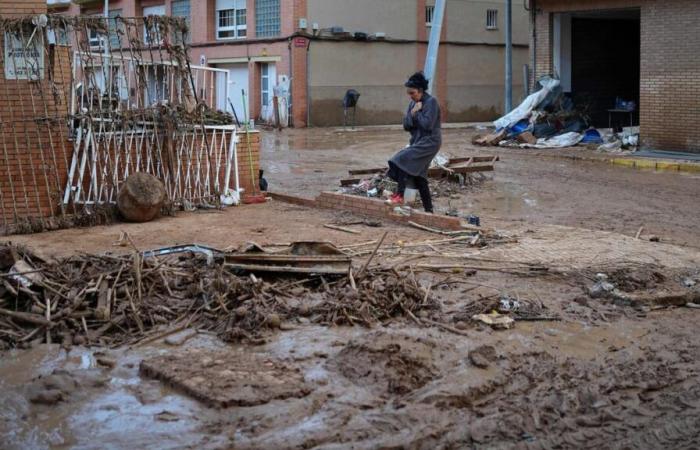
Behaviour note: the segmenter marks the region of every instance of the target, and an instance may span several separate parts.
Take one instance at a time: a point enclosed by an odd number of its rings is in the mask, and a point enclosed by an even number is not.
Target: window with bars
[[[255,3],[256,37],[272,37],[277,36],[281,33],[280,14],[280,0],[256,0]]]
[[[223,40],[228,39],[236,39],[245,38],[247,34],[246,4],[245,0],[216,0],[217,39]]]
[[[108,24],[109,32],[110,47],[115,48],[121,48],[121,37],[118,31],[118,27],[120,26],[120,22],[116,18],[122,16],[122,9],[117,9],[115,10],[109,10],[109,20]]]
[[[188,31],[191,27],[191,9],[190,0],[172,0],[171,5],[172,17],[180,17],[184,18],[188,28]],[[178,31],[174,37],[175,38],[175,42],[180,43],[181,35]],[[191,42],[191,32],[188,32],[186,36],[186,42],[189,43]]]
[[[498,28],[498,10],[490,9],[487,10],[486,25],[486,29],[490,30],[494,30]]]
[[[425,18],[426,26],[430,27],[432,25],[434,13],[434,9],[435,7],[431,5],[425,7]]]
[[[146,26],[146,23],[144,23],[144,43],[154,45],[159,45],[163,42],[163,38],[160,34],[160,31],[158,26],[154,24],[150,26]],[[165,5],[156,5],[156,6],[143,7],[143,16],[145,17],[153,15],[158,16],[165,16]]]

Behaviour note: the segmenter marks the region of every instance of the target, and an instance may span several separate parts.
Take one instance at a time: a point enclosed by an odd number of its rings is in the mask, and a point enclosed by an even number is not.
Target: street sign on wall
[[[44,54],[43,35],[40,31],[28,37],[20,35],[14,32],[5,32],[4,37],[4,58],[3,63],[5,70],[5,78],[17,80],[23,79],[28,80],[36,80],[44,78]]]

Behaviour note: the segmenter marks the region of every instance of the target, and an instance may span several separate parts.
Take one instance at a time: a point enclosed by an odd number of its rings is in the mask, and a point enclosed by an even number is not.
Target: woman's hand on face
[[[411,114],[414,115],[418,112],[422,110],[422,102],[416,102],[414,106],[411,111]]]

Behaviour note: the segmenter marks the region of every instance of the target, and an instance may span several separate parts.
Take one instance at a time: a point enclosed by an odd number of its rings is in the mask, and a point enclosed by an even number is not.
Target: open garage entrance
[[[611,125],[616,128],[639,124],[640,70],[640,9],[625,9],[583,12],[559,13],[554,15],[553,57],[555,73],[560,76],[564,92],[570,94],[577,106],[587,112],[593,127],[607,127]]]

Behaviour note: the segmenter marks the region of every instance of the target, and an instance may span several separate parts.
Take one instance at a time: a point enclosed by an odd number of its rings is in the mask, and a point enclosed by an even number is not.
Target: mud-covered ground
[[[480,188],[449,202],[451,207],[472,212],[489,220],[500,219],[538,224],[557,224],[598,230],[613,231],[632,236],[644,225],[646,235],[657,235],[664,241],[700,247],[700,235],[697,224],[700,219],[700,210],[695,206],[700,189],[700,174],[645,171],[594,162],[549,157],[558,153],[573,157],[580,155],[595,157],[596,152],[578,147],[572,149],[552,150],[503,149],[496,147],[479,147],[471,144],[472,136],[483,131],[472,129],[448,129],[443,131],[443,151],[454,156],[469,156],[477,154],[498,154],[501,158],[496,170]],[[261,162],[272,190],[312,196],[320,190],[337,189],[340,178],[346,178],[348,169],[382,167],[391,155],[407,144],[407,133],[399,130],[365,128],[357,131],[330,129],[296,130],[264,133]],[[446,199],[439,199],[438,207],[448,208]]]
[[[677,296],[693,300],[700,296],[700,253],[693,200],[699,193],[698,178],[630,170],[523,155],[503,156],[492,179],[454,199],[462,210],[480,215],[484,225],[509,238],[480,247],[437,247],[444,255],[413,261],[428,265],[463,265],[461,269],[415,270],[415,277],[441,307],[414,318],[400,317],[372,327],[316,326],[304,315],[286,317],[279,330],[266,330],[263,345],[227,344],[211,334],[189,330],[131,348],[68,347],[37,345],[29,350],[7,350],[0,356],[0,439],[3,448],[284,448],[363,449],[388,448],[698,448],[700,444],[700,340],[697,336],[698,309],[681,305]],[[388,231],[385,248],[445,237],[384,222],[381,228],[352,224],[358,235],[323,228],[324,223],[348,221],[347,215],[272,202],[213,213],[190,213],[145,224],[125,224],[14,237],[12,241],[31,246],[47,257],[83,252],[129,251],[112,243],[126,230],[140,249],[195,241],[225,249],[251,240],[266,244],[321,238],[346,246],[369,241]],[[338,135],[327,129],[266,136],[264,163],[273,189],[308,194],[333,187],[348,168],[380,164],[393,147],[375,132]],[[472,315],[500,308],[502,297],[518,304],[513,328],[499,331],[471,319]],[[393,266],[411,262],[415,252],[409,247],[398,252],[381,252],[375,262]],[[617,291],[591,295],[597,273],[605,273]],[[469,139],[459,131],[448,131],[446,140],[462,155]],[[661,243],[633,237],[641,225],[661,238]],[[399,143],[403,134],[383,131],[388,141]],[[521,270],[532,265],[547,267],[546,272]],[[366,262],[365,254],[354,259],[356,268]],[[273,140],[289,140],[277,147]]]

